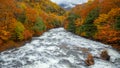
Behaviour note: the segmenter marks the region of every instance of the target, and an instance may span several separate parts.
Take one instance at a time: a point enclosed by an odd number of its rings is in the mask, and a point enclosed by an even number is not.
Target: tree
[[[97,32],[95,37],[93,38],[100,40],[104,42],[111,43],[117,43],[118,45],[120,38],[119,34],[120,34],[119,28],[120,26],[119,27],[120,17],[119,19],[120,13],[120,9],[119,8],[115,8],[113,9],[106,14],[100,14],[100,15],[94,22],[95,25],[97,26],[98,32]]]
[[[110,17],[106,14],[100,14],[98,18],[94,21],[94,23],[97,27],[97,28],[99,31],[102,27],[103,26],[108,22],[108,17]]]
[[[37,13],[35,9],[29,7],[27,8],[26,9],[26,16],[28,20],[29,23],[35,23],[35,22],[37,18]]]
[[[17,16],[17,20],[21,22],[21,23],[25,23],[27,20],[27,18],[25,12],[23,11],[22,13]]]
[[[62,25],[60,21],[55,19],[55,20],[52,21],[52,25],[56,28],[57,27],[63,26]]]
[[[18,41],[22,41],[24,38],[23,33],[25,29],[24,25],[20,22],[17,22],[16,27],[15,26],[13,37],[12,35],[13,40]]]
[[[33,25],[33,30],[36,32],[42,32],[46,30],[46,27],[44,23],[40,17],[38,17],[34,26]]]
[[[87,16],[85,20],[85,24],[92,24],[94,21],[99,15],[99,8],[96,8],[92,10]]]
[[[76,28],[75,21],[78,17],[79,19],[79,16],[72,13],[70,13],[67,19],[69,22],[67,29],[69,31],[75,33],[76,32]]]
[[[24,38],[24,40],[27,40],[32,38],[33,34],[31,30],[24,30],[23,34]]]
[[[102,0],[100,4],[100,9],[101,7],[100,13],[109,13],[107,12],[111,11],[111,9],[115,8],[119,8],[120,6],[120,0]]]
[[[85,20],[84,24],[81,26],[80,27],[80,31],[81,33],[85,32],[86,36],[89,37],[93,37],[95,34],[97,30],[97,27],[93,24],[95,23],[93,23],[95,19],[99,16],[99,10],[100,9],[96,8],[92,10],[88,15]]]
[[[116,20],[115,27],[116,30],[120,30],[120,16],[118,16]]]

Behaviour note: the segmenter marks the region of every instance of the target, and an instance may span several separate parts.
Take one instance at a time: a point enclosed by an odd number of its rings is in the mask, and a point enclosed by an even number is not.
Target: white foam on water
[[[120,68],[120,54],[110,46],[108,45],[103,44],[99,42],[92,41],[81,37],[73,34],[69,32],[68,32],[63,28],[55,28],[57,29],[52,29],[47,32],[45,32],[42,36],[34,38],[33,39],[31,42],[27,43],[23,46],[19,48],[17,48],[0,53],[0,67],[3,68]],[[87,53],[84,53],[82,49],[79,48],[87,49],[90,54],[91,52],[93,56],[99,58],[94,58],[95,60],[95,64],[91,66],[87,66],[84,62],[87,56]],[[101,59],[100,58],[100,54],[102,50],[107,50],[109,55],[110,55],[110,61],[105,61]]]

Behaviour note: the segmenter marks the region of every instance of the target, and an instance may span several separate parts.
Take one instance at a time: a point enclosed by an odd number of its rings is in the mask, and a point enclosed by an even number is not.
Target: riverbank
[[[103,41],[97,39],[85,37],[86,36],[81,36],[84,38],[89,39],[95,41],[100,42],[104,44],[112,46],[115,50],[120,51],[120,45],[115,43],[107,43]]]

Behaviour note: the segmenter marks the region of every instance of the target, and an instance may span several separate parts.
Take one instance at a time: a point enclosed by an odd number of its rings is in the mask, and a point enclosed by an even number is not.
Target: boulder
[[[110,56],[109,56],[107,51],[105,50],[103,51],[102,51],[100,55],[101,59],[106,60],[110,61],[108,60],[110,60]]]
[[[89,53],[86,60],[85,61],[85,62],[88,66],[93,65],[94,65],[94,59],[92,55],[92,54]]]

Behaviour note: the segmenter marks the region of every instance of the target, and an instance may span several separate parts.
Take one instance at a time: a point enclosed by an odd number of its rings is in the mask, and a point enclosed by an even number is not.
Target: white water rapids
[[[120,68],[120,53],[119,53],[113,49],[112,48],[112,47],[101,43],[89,40],[73,34],[69,32],[68,32],[63,28],[55,28],[57,29],[52,29],[47,32],[45,32],[42,36],[38,37],[34,37],[31,42],[27,43],[23,46],[19,48],[16,48],[11,50],[5,51],[0,53],[0,68]],[[92,55],[94,56],[95,64],[91,66],[87,66],[84,62],[85,58],[86,59],[88,52],[93,54]],[[102,50],[107,50],[110,56],[110,61],[107,61],[100,59],[100,54]]]

